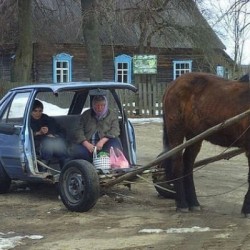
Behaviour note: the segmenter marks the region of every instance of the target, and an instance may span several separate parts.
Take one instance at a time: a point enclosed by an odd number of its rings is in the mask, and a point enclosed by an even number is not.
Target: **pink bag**
[[[115,150],[112,146],[110,149],[110,162],[111,168],[129,168],[129,163],[121,150],[117,148]]]

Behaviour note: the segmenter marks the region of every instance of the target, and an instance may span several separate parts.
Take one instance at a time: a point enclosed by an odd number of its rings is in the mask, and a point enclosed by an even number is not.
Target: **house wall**
[[[5,44],[4,46],[0,46],[0,81],[10,81],[11,77],[11,66],[13,62],[13,56],[15,55],[16,47],[14,44]]]
[[[173,60],[193,60],[192,70],[195,71],[212,72],[211,66],[209,66],[204,58],[204,55],[200,51],[191,49],[173,49],[155,48],[151,48],[148,54],[152,54],[157,55],[158,60],[156,80],[157,83],[167,83],[173,80]],[[127,54],[131,56],[138,53],[135,47],[129,48],[116,46],[114,50],[116,56],[120,54]],[[147,77],[143,76],[140,78],[144,79]],[[111,65],[112,69],[113,71],[113,65]],[[135,79],[135,76],[132,78]]]
[[[72,81],[85,81],[89,80],[89,76],[87,66],[87,55],[83,44],[50,44],[34,43],[33,76],[33,82],[53,82],[53,56],[62,53],[66,53],[72,55]],[[193,60],[193,71],[198,71],[211,72],[211,65],[209,66],[206,62],[203,55],[199,51],[191,49],[169,49],[151,48],[148,54],[155,54],[158,58],[158,65],[156,79],[156,83],[166,83],[173,80],[173,60]],[[103,60],[103,80],[114,80],[114,57],[122,54],[126,54],[132,56],[138,53],[136,47],[114,46],[116,47],[108,46],[102,46]],[[13,47],[12,50],[8,50],[8,53],[0,54],[0,79],[10,80],[11,64],[11,57],[14,53]],[[147,81],[147,76],[141,76],[132,76],[132,80]]]
[[[3,81],[9,81],[10,79],[10,70],[12,61],[10,57],[8,56],[2,56],[0,59],[0,79]]]
[[[72,61],[72,81],[81,81],[89,79],[87,67],[87,57],[82,44],[34,44],[34,65],[33,69],[34,73],[34,82],[53,82],[53,56],[61,53],[65,53],[69,54],[73,56]]]

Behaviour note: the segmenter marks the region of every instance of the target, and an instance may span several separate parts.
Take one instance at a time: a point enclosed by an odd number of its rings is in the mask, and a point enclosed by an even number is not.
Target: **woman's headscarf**
[[[95,113],[97,119],[99,119],[103,118],[107,115],[108,109],[108,102],[106,96],[101,95],[98,95],[94,96],[94,97],[92,101],[92,107]],[[97,112],[99,111],[95,109],[95,105],[94,104],[98,102],[105,102],[105,106],[102,112]]]

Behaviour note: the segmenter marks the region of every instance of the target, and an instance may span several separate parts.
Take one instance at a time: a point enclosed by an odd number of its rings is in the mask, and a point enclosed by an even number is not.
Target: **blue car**
[[[121,92],[137,91],[136,87],[130,84],[111,82],[70,82],[72,83],[50,84],[41,84],[21,86],[10,90],[0,101],[0,194],[7,193],[10,188],[12,180],[17,180],[35,183],[40,182],[48,182],[57,184],[62,201],[69,210],[81,212],[87,211],[95,205],[99,197],[100,189],[100,173],[90,162],[83,160],[72,160],[66,163],[60,171],[58,162],[52,162],[51,165],[47,165],[40,161],[35,151],[33,133],[30,127],[30,120],[32,108],[35,99],[40,100],[44,106],[44,113],[54,118],[67,132],[67,137],[70,138],[70,133],[74,130],[74,126],[84,111],[90,107],[90,95],[96,92],[105,93],[109,101],[109,106],[116,111],[119,118],[121,134],[120,132],[120,139],[123,147],[124,153],[131,167],[136,166],[136,147],[134,131],[132,124],[128,120],[119,97]],[[49,169],[45,172],[40,170],[40,165]]]

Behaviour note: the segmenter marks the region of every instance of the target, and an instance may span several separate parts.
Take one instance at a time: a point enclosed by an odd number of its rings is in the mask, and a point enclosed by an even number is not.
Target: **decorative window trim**
[[[175,80],[177,77],[177,70],[176,65],[179,64],[188,64],[189,66],[185,73],[192,72],[192,64],[193,60],[174,60],[173,63],[173,79]]]
[[[226,76],[225,75],[225,67],[221,65],[217,65],[216,68],[216,75],[222,77]]]
[[[131,77],[132,73],[132,57],[128,55],[123,54],[121,55],[120,55],[116,57],[115,58],[115,81],[118,82],[118,64],[121,63],[126,63],[128,64],[127,71],[127,82],[125,83],[131,83],[132,75]]]
[[[61,53],[59,54],[58,54],[54,56],[53,57],[53,82],[56,83],[57,83],[57,62],[67,62],[68,64],[68,82],[72,81],[72,58],[74,57],[66,53]]]

